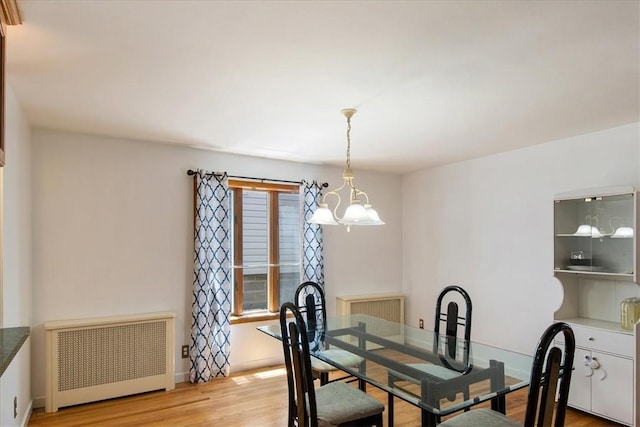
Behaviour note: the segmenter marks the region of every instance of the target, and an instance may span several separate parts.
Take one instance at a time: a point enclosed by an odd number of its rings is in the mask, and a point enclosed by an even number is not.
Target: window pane
[[[266,192],[243,190],[243,282],[244,286],[243,299],[243,311],[254,310],[266,310],[268,298],[267,279],[268,251],[268,216],[267,206],[268,196]]]
[[[280,260],[279,295],[280,305],[287,301],[293,301],[294,294],[295,290],[300,283],[300,267],[301,263],[300,256],[300,215],[299,194],[279,193],[279,237]]]

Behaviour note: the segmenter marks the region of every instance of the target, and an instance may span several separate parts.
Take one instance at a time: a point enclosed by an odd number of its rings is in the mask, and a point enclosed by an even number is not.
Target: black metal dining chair
[[[432,352],[439,356],[441,364],[417,363],[407,365],[426,373],[436,379],[450,379],[469,372],[472,368],[469,356],[471,332],[472,304],[470,296],[466,290],[457,285],[449,285],[441,290],[436,302]],[[416,379],[389,369],[388,379],[389,385],[393,387],[401,387],[398,383],[402,381],[408,381],[417,384]],[[394,397],[390,392],[388,400],[389,423],[393,424],[394,402]],[[465,400],[469,398],[469,392],[467,388],[463,393]],[[462,338],[458,337],[459,326],[462,328]],[[460,309],[459,302],[463,304],[463,310]],[[446,310],[443,312],[443,306],[446,302]],[[455,395],[451,395],[451,400],[455,400]],[[440,333],[444,327],[444,334]],[[463,351],[459,358],[459,351]],[[461,343],[463,348],[459,349]],[[454,361],[461,363],[452,363]]]
[[[363,358],[345,350],[334,348],[327,348],[325,341],[325,334],[327,329],[326,302],[323,288],[316,282],[308,281],[301,284],[296,290],[294,297],[294,302],[305,320],[309,329],[307,338],[312,352],[321,352],[330,355],[331,359],[336,361],[343,366],[350,367],[357,366],[363,362]],[[320,384],[323,385],[329,383],[329,373],[340,371],[338,368],[312,356],[311,360],[312,368],[312,373],[315,379],[320,379]],[[345,375],[331,381],[344,380],[356,380],[352,375]],[[360,388],[364,390],[364,385],[361,381]]]
[[[289,402],[288,427],[323,427],[346,426],[371,426],[382,427],[384,405],[362,391],[344,382],[332,382],[314,389],[314,381],[311,371],[311,358],[309,344],[307,337],[307,326],[297,306],[290,302],[282,304],[280,311],[280,324],[287,377]]]
[[[530,380],[524,424],[521,424],[499,412],[485,408],[472,410],[455,416],[441,423],[440,427],[490,427],[494,426],[509,427],[521,426],[560,427],[564,425],[575,350],[575,338],[572,328],[567,323],[557,322],[548,327],[542,335],[536,347]],[[552,345],[558,334],[563,334],[564,344],[563,349]],[[557,391],[557,404],[555,400]]]

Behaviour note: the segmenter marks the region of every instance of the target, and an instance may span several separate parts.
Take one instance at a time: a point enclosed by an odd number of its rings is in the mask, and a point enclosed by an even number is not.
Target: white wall
[[[408,323],[416,324],[420,316],[430,328],[433,324],[433,312],[438,292],[446,285],[457,284],[468,290],[473,300],[472,339],[531,354],[540,335],[553,318],[562,298],[560,286],[553,276],[553,199],[555,193],[578,189],[622,185],[639,186],[639,166],[640,124],[626,126],[409,174],[403,177],[403,291],[410,296],[406,310]]]
[[[17,101],[9,87],[6,93],[6,162],[3,173],[4,186],[3,205],[4,228],[2,237],[4,241],[3,296],[3,327],[20,326],[29,326],[31,318],[31,206],[31,140],[30,128]]]
[[[54,320],[161,311],[176,311],[176,340],[177,378],[180,382],[188,370],[186,359],[180,359],[179,346],[188,343],[190,321],[193,248],[193,209],[192,178],[186,175],[187,169],[227,170],[228,174],[294,180],[306,178],[328,181],[332,188],[340,184],[342,172],[339,168],[230,155],[183,147],[43,130],[33,130],[33,300],[32,365],[34,405],[42,407],[45,381],[44,340],[43,322]],[[382,227],[362,227],[349,233],[339,226],[325,232],[326,286],[332,312],[336,294],[399,292],[401,288],[401,176],[355,171],[357,184],[367,191],[378,210],[388,224]],[[232,327],[231,363],[233,371],[279,362],[282,351],[276,340],[270,341],[255,329],[256,324],[245,324]]]
[[[31,272],[31,171],[31,153],[30,128],[10,86],[6,84],[5,101],[6,114],[5,119],[6,165],[3,169],[3,227],[2,236],[3,244],[2,323],[2,327],[30,326],[31,322],[32,279]],[[0,379],[0,423],[3,427],[21,425],[25,425],[31,408],[30,341],[27,341],[23,346]],[[18,412],[14,419],[13,398],[17,396]]]

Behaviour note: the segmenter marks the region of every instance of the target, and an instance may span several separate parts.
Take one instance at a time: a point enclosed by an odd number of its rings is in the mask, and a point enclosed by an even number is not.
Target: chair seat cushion
[[[481,408],[462,413],[446,420],[439,424],[439,427],[517,427],[515,426],[522,427],[522,425],[501,413],[490,409]]]
[[[358,365],[364,360],[363,358],[345,350],[337,349],[329,349],[319,352],[320,353],[325,355],[332,360],[343,366],[349,367]],[[338,368],[312,356],[311,359],[311,363],[312,369],[319,371],[333,371],[338,369]]]
[[[414,368],[429,374],[435,377],[445,380],[451,379],[457,377],[461,375],[461,373],[454,371],[448,369],[443,366],[434,364],[408,364],[407,366]],[[389,370],[389,373],[399,379],[400,379],[416,383],[416,379],[403,374],[399,372],[393,370]]]
[[[384,411],[384,405],[375,399],[358,389],[343,382],[334,382],[315,389],[317,407],[318,423],[319,427],[330,427],[351,421],[379,414]]]

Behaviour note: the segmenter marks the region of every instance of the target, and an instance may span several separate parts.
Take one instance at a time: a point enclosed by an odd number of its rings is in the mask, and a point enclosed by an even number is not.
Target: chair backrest
[[[310,353],[308,341],[303,336],[307,328],[304,320],[296,305],[290,302],[286,302],[280,308],[280,323],[288,387],[289,406],[288,427],[317,427],[317,410],[315,392],[311,367]]]
[[[572,328],[565,322],[556,322],[547,328],[539,340],[536,350],[532,369],[524,425],[529,426],[559,427],[564,425],[575,350],[575,338]],[[556,336],[562,332],[564,338],[564,350],[552,345]],[[553,419],[554,407],[555,409],[555,423]],[[555,401],[557,392],[557,405]]]
[[[464,338],[464,350],[463,359],[466,365],[468,361],[468,354],[471,335],[472,305],[471,299],[466,290],[459,286],[455,285],[451,285],[444,288],[439,294],[436,305],[434,331],[434,352],[438,352],[441,332],[441,325],[445,326],[446,346],[446,357],[456,360],[458,345],[457,341],[458,333],[458,326],[464,328],[463,334]],[[451,298],[456,294],[460,294],[465,306],[462,314],[457,302]],[[446,311],[442,311],[443,300],[449,301],[446,307]]]
[[[327,327],[325,294],[323,288],[316,282],[307,281],[303,283],[296,289],[294,297],[294,303],[298,309],[306,323],[307,327],[307,338],[311,351],[325,350],[324,340]]]

